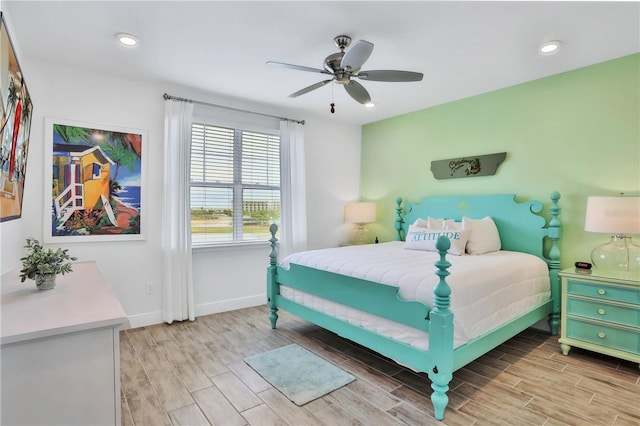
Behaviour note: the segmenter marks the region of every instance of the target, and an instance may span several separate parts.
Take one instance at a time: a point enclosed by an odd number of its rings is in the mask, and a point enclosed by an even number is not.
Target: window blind
[[[278,136],[248,132],[242,132],[242,183],[247,184],[274,186],[280,186],[280,164],[279,145],[280,139]]]

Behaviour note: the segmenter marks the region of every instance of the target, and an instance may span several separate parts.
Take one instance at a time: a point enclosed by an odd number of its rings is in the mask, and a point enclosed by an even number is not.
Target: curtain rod
[[[303,125],[305,124],[305,120],[298,120],[285,117],[282,117],[269,114],[251,111],[230,107],[212,103],[194,100],[191,99],[173,96],[166,93],[164,93],[163,98],[167,100],[171,99],[181,101],[222,108],[239,112],[247,113],[264,116],[297,123]]]

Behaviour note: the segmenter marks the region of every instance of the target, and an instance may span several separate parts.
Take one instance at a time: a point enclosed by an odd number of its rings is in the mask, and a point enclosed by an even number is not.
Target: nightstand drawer
[[[603,284],[580,281],[569,279],[567,282],[567,293],[570,295],[577,295],[598,298],[604,300],[617,301],[635,304],[640,304],[640,292],[636,289],[608,286]]]
[[[566,337],[587,342],[636,354],[640,353],[640,334],[636,331],[615,328],[603,325],[585,322],[571,318],[567,318],[566,325]]]
[[[567,315],[575,315],[605,321],[618,323],[634,327],[640,327],[640,309],[613,305],[599,301],[579,299],[568,297],[566,307]]]

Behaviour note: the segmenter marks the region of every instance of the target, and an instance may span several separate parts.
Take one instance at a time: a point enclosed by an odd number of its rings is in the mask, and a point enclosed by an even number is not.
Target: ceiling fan
[[[334,41],[340,52],[329,55],[325,58],[322,69],[271,61],[267,61],[268,65],[330,75],[332,78],[311,85],[289,95],[292,98],[299,96],[319,88],[333,81],[343,85],[348,94],[355,100],[363,105],[371,103],[370,95],[362,85],[353,79],[388,82],[403,82],[422,81],[423,73],[397,70],[380,70],[360,71],[361,67],[371,55],[374,45],[366,40],[358,40],[345,52],[346,48],[351,44],[351,37],[344,35],[335,36]]]

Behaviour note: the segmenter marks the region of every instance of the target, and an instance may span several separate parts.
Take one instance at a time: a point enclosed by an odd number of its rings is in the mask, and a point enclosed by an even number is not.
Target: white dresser
[[[10,425],[119,425],[121,421],[120,408],[119,327],[128,320],[117,298],[95,262],[79,262],[73,264],[73,272],[57,278],[56,289],[39,291],[31,280],[20,283],[18,269],[2,275],[1,288],[1,385],[0,424]]]

